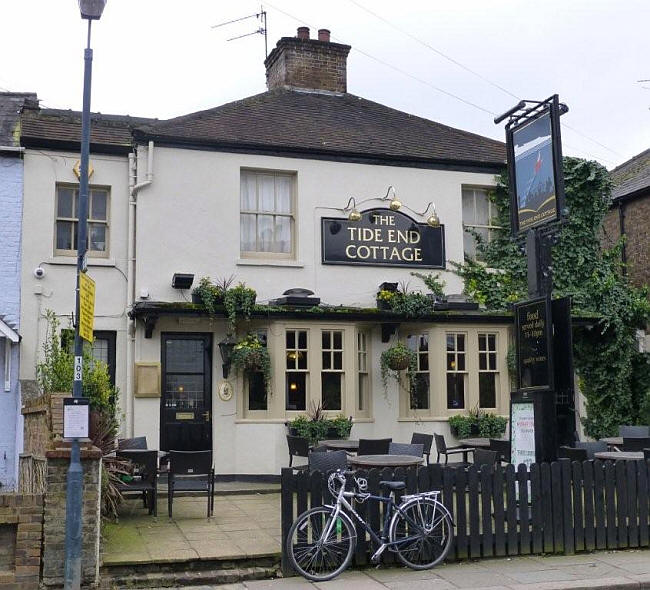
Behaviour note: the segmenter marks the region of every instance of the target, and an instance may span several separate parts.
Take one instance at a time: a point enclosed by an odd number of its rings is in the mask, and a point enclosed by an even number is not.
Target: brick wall
[[[632,284],[636,286],[650,285],[650,193],[639,198],[622,203],[624,219],[624,228],[626,236],[625,251],[627,266],[627,273]],[[603,224],[603,245],[610,248],[620,236],[620,227],[619,210],[616,205],[606,214]]]
[[[47,492],[45,496],[43,539],[43,585],[48,586],[62,586],[64,574],[66,498],[66,481],[70,458],[70,452],[67,448],[47,451]],[[99,569],[100,514],[101,488],[101,452],[95,448],[81,450],[81,459],[83,471],[82,540],[82,583],[93,584],[97,582]]]
[[[323,90],[343,93],[347,91],[346,70],[347,56],[350,50],[350,46],[318,40],[283,37],[278,43],[265,62],[267,70],[267,85],[270,90],[287,86],[299,88]]]
[[[43,524],[43,495],[20,495],[8,494],[0,496],[0,590],[35,590],[39,588],[39,575],[40,571]]]

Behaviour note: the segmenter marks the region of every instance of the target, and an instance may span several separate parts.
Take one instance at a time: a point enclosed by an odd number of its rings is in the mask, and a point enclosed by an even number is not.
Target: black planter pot
[[[377,308],[380,310],[390,310],[391,308],[390,304],[386,301],[385,300],[377,299]]]
[[[327,440],[339,439],[341,438],[336,428],[328,428],[327,435]]]

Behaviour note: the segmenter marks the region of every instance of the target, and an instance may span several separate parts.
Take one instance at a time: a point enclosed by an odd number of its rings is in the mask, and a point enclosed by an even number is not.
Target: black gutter
[[[27,137],[23,136],[21,139],[21,146],[28,148],[42,148],[63,151],[80,152],[80,141],[58,140],[41,138]],[[132,144],[114,144],[96,143],[91,141],[90,146],[90,152],[98,154],[127,155],[133,151]]]

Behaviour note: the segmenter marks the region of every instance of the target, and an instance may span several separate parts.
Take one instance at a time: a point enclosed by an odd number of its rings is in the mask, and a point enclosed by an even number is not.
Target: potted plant
[[[213,282],[210,277],[202,277],[197,286],[192,291],[192,303],[204,305],[210,313],[214,313],[216,305],[223,305],[225,294],[234,280],[234,276],[232,274],[230,277],[218,278]]]
[[[231,366],[236,370],[246,373],[250,373],[259,372],[263,374],[267,393],[270,389],[271,383],[271,359],[267,347],[265,347],[256,335],[250,334],[234,345],[230,358]]]
[[[469,410],[468,415],[457,415],[449,417],[449,424],[453,435],[458,438],[468,438],[474,436],[478,436],[486,438],[498,438],[504,435],[507,424],[507,418],[490,413],[487,413],[477,407]]]
[[[328,424],[327,439],[345,439],[349,438],[352,426],[352,418],[347,418],[342,414],[338,414],[335,418],[325,419]]]
[[[225,291],[224,300],[224,304],[230,325],[229,330],[231,334],[235,333],[238,316],[249,321],[255,304],[257,294],[255,290],[247,286],[243,283],[239,283],[236,287],[230,288]]]
[[[388,377],[391,377],[400,382],[400,371],[407,370],[407,375],[410,383],[413,382],[417,368],[417,356],[415,352],[404,345],[402,342],[398,341],[395,345],[382,352],[380,359],[381,375],[384,388],[387,388]]]
[[[392,309],[392,302],[395,298],[397,294],[395,291],[391,291],[386,289],[380,289],[377,293],[376,298],[377,304],[377,308],[381,310],[388,310]]]

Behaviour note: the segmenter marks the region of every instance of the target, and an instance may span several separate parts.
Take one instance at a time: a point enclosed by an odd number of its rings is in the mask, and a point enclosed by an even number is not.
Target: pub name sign
[[[432,227],[424,223],[419,223],[404,213],[382,208],[361,212],[361,218],[358,222],[340,218],[322,218],[321,234],[322,238],[322,260],[324,264],[433,268],[445,268],[444,226]]]

